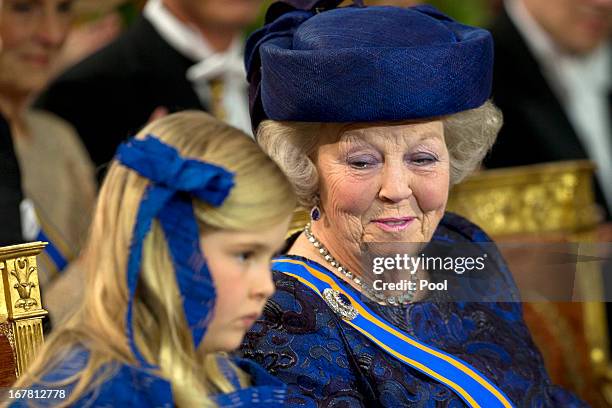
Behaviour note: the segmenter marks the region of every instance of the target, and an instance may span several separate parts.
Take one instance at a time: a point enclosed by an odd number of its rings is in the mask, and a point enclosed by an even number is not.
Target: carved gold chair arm
[[[43,342],[42,320],[48,312],[42,308],[36,257],[44,248],[47,243],[39,242],[4,247],[0,247],[0,331],[7,339],[12,349],[15,362],[15,372],[16,378],[22,374],[36,355]]]

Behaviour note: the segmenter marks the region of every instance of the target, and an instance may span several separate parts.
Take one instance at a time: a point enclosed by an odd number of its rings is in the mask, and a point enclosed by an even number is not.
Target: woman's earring
[[[318,205],[316,205],[311,209],[310,213],[310,217],[312,221],[317,221],[320,219],[321,215],[321,213],[320,209]]]

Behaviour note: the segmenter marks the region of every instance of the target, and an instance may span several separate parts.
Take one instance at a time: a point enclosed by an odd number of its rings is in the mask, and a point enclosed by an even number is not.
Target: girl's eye
[[[246,252],[241,252],[236,255],[237,259],[241,262],[246,262],[250,260],[254,256],[254,252],[252,251],[244,251]]]

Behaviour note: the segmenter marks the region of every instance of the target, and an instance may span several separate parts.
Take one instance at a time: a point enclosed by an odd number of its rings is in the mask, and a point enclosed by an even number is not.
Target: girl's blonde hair
[[[17,386],[26,387],[40,381],[74,351],[75,347],[82,347],[89,351],[89,359],[78,373],[66,381],[74,384],[70,398],[63,403],[67,406],[94,389],[111,376],[120,363],[135,364],[136,360],[129,348],[125,330],[128,295],[126,279],[127,262],[134,224],[141,199],[149,181],[118,163],[113,162],[101,189],[88,243],[82,256],[87,275],[85,300],[79,312],[49,338],[36,361]],[[218,209],[194,199],[194,211],[198,220],[204,227],[234,230],[252,230],[269,227],[289,217],[295,206],[296,200],[290,184],[277,166],[248,136],[202,112],[182,112],[165,117],[146,126],[136,137],[142,138],[149,134],[178,149],[180,155],[219,165],[234,173],[235,186],[226,200]],[[155,220],[143,246],[140,280],[134,301],[134,337],[139,350],[150,363],[159,367],[157,374],[171,383],[176,406],[212,406],[207,394],[229,392],[234,389],[220,372],[216,362],[220,355],[198,353],[193,344],[191,334],[185,319],[166,240],[159,224]]]

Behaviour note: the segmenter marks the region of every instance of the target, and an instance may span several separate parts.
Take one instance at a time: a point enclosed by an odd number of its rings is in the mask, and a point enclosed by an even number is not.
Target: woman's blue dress
[[[320,296],[294,278],[275,270],[274,275],[277,291],[267,304],[262,317],[247,335],[242,347],[243,356],[257,362],[296,392],[313,398],[320,407],[464,407],[466,403],[446,386],[393,358],[335,314]],[[586,405],[570,393],[552,384],[545,370],[542,359],[522,318],[522,309],[512,277],[498,251],[484,232],[472,223],[456,215],[446,213],[432,240],[453,245],[468,244],[486,251],[496,270],[488,272],[489,279],[479,283],[481,292],[488,294],[479,301],[426,301],[397,307],[383,306],[373,302],[364,301],[377,314],[403,331],[423,342],[453,355],[470,364],[502,390],[517,407],[580,407]],[[318,270],[324,270],[323,266],[307,259],[294,256],[285,256],[278,259],[276,265],[284,259],[298,260]],[[344,285],[345,290],[355,292],[349,285]]]

